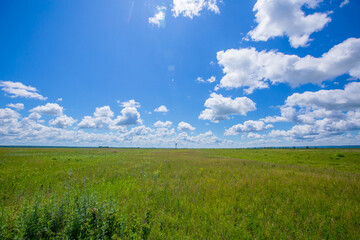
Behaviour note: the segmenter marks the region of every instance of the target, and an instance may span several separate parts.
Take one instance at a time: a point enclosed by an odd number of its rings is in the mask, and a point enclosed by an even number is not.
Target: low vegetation
[[[360,239],[360,149],[355,149],[161,149],[96,149],[0,148],[0,239]]]

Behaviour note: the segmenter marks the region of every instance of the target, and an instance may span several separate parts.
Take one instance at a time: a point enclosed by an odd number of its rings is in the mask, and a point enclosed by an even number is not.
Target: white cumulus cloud
[[[3,108],[5,109],[0,109],[0,134],[1,138],[0,139],[5,137],[8,136],[12,136],[12,135],[17,133],[17,129],[18,129],[16,125],[20,116],[21,115],[17,112],[9,108]]]
[[[295,93],[288,97],[281,109],[281,116],[270,116],[263,119],[263,121],[268,123],[281,122],[309,123],[313,123],[317,119],[329,118],[334,119],[340,119],[345,117],[345,112],[360,109],[360,82],[353,82],[346,85],[344,89],[322,90],[314,92]]]
[[[61,116],[60,116],[55,119],[50,120],[49,123],[52,126],[59,128],[66,128],[71,126],[77,121],[71,117],[65,116],[67,115],[63,115]]]
[[[140,108],[141,106],[139,102],[137,102],[133,99],[131,99],[131,100],[123,102],[118,101],[118,102],[121,106],[125,108],[128,107]]]
[[[134,141],[135,139],[140,140],[147,139],[147,135],[148,135],[154,131],[154,130],[150,128],[143,125],[135,127],[134,127],[129,131],[124,134],[124,136],[123,136],[126,141]]]
[[[90,116],[84,116],[80,123],[78,124],[78,128],[87,128],[100,129],[104,127],[104,124],[102,120],[101,119],[97,119]]]
[[[360,82],[353,82],[346,85],[344,89],[322,90],[315,92],[309,92],[309,91],[302,93],[295,93],[288,97],[286,101],[286,106],[297,106],[309,109],[310,108],[314,109],[318,109],[322,108],[328,110],[332,110],[347,111],[355,109],[360,108]]]
[[[188,143],[193,144],[198,144],[200,143],[204,145],[204,146],[208,146],[208,144],[218,144],[222,142],[222,140],[215,136],[211,130],[208,131],[202,134],[200,134],[196,136],[189,136],[188,133],[184,132],[178,134],[176,139],[178,143],[179,142],[184,144]]]
[[[169,111],[169,110],[166,106],[162,105],[163,106],[160,106],[153,111],[157,112],[161,112],[165,113]]]
[[[97,118],[110,118],[114,116],[113,110],[112,112],[109,106],[102,106],[104,107],[100,107],[96,108],[96,109],[94,113],[94,117]]]
[[[167,128],[161,127],[152,129],[143,125],[133,127],[129,130],[124,126],[117,126],[113,125],[113,121],[107,125],[109,131],[98,133],[91,133],[87,132],[82,129],[67,130],[66,125],[70,126],[67,120],[61,123],[55,119],[47,126],[40,120],[41,116],[39,113],[32,113],[27,117],[22,118],[18,112],[8,108],[0,109],[0,143],[2,144],[61,145],[84,146],[97,146],[102,145],[132,147],[174,147],[175,142],[180,147],[206,147],[233,146],[233,142],[225,140],[221,140],[210,131],[197,135],[190,135],[184,132],[177,134],[174,128]],[[97,118],[106,118],[111,114],[100,114]]]
[[[314,120],[311,124],[307,123],[302,124],[298,124],[294,126],[289,130],[274,130],[270,132],[269,137],[286,137],[298,139],[319,139],[331,136],[342,134],[346,132],[352,131],[356,131],[360,130],[360,111],[358,110],[356,111],[350,111],[346,113],[340,118],[325,118]]]
[[[186,122],[183,121],[179,123],[177,127],[178,130],[181,131],[194,131],[195,129],[195,127],[194,127],[190,124]]]
[[[329,16],[330,12],[321,13],[317,12],[311,14],[305,15],[303,8],[315,9],[322,0],[257,0],[257,1],[253,9],[256,13],[256,21],[258,25],[251,31],[247,34],[255,41],[266,41],[270,38],[287,35],[292,47],[304,47],[308,45],[309,41],[311,41],[310,36],[313,33],[321,30],[332,20]]]
[[[155,15],[154,16],[149,18],[148,21],[149,23],[158,27],[164,26],[165,24],[166,11],[166,7],[162,6],[157,6]]]
[[[161,121],[156,121],[158,122],[154,123],[154,127],[159,128],[170,128],[172,126],[172,122],[170,121],[163,122]]]
[[[229,119],[229,115],[246,115],[247,112],[256,110],[256,104],[250,99],[246,97],[240,97],[233,99],[229,97],[224,97],[220,94],[212,93],[206,101],[204,105],[206,109],[200,113],[199,119],[205,120],[209,120],[216,123],[224,120]]]
[[[214,0],[173,0],[173,6],[172,10],[174,18],[175,17],[182,16],[187,17],[192,19],[195,16],[199,16],[201,11],[204,9],[206,9],[215,13],[218,14],[220,13],[217,3],[220,1]]]
[[[230,49],[226,51],[221,51],[216,54],[220,65],[223,66],[223,71],[225,75],[221,80],[219,87],[224,88],[245,88],[244,91],[249,94],[256,89],[268,88],[268,84],[286,83],[293,87],[309,83],[320,84],[325,81],[333,79],[344,74],[348,74],[355,79],[360,79],[360,39],[356,38],[350,38],[335,46],[318,58],[309,55],[302,58],[295,55],[287,55],[283,53],[275,51],[263,51],[259,52],[254,48]]]
[[[117,117],[114,121],[114,125],[121,126],[126,126],[131,125],[142,124],[142,121],[140,117],[140,114],[135,107],[127,107],[121,110],[121,115],[117,116]]]
[[[85,116],[78,125],[78,128],[89,128],[98,129],[107,128],[113,130],[124,131],[124,127],[129,125],[142,124],[142,121],[140,117],[140,113],[138,112],[136,107],[130,107],[135,106],[139,107],[141,105],[133,100],[130,101],[122,103],[123,106],[128,106],[121,109],[121,115],[119,115],[113,120],[114,113],[109,106],[100,107],[95,110],[93,116]]]
[[[0,109],[0,119],[4,120],[11,119],[18,119],[20,116],[21,115],[17,112],[9,108],[3,108],[5,109]]]
[[[237,124],[226,130],[224,135],[227,136],[238,135],[239,133],[248,132],[258,132],[266,130],[273,127],[274,126],[270,124],[266,124],[262,121],[257,121],[249,120],[241,124]]]
[[[112,118],[114,115],[109,106],[104,106],[102,107],[97,107],[94,112],[93,117],[91,116],[85,116],[78,125],[78,128],[84,128],[101,129],[105,127],[112,122]]]
[[[37,113],[31,113],[28,117],[28,119],[33,120],[39,120],[41,118],[41,114]]]
[[[295,93],[288,97],[281,109],[281,116],[268,117],[262,120],[265,122],[275,122],[284,121],[296,123],[290,130],[274,130],[268,135],[271,137],[286,137],[298,139],[318,139],[334,135],[338,135],[350,131],[360,130],[360,82],[353,82],[346,85],[344,89],[324,90],[313,92]]]
[[[57,116],[59,116],[63,114],[63,107],[60,106],[56,103],[47,103],[46,105],[38,106],[30,110],[30,112],[42,114]]]
[[[264,136],[257,133],[249,132],[247,136],[247,138],[258,139],[264,138]]]

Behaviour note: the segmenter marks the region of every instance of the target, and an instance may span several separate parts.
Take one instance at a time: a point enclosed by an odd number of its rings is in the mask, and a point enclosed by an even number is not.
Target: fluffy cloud
[[[56,103],[47,103],[46,105],[38,106],[30,110],[30,112],[42,114],[57,116],[59,116],[63,114],[63,107],[60,106]]]
[[[38,121],[40,114],[36,113],[33,113],[28,117],[20,119],[18,113],[14,112],[13,114],[6,116],[6,122],[2,122],[1,116],[3,111],[0,108],[0,128],[1,142],[9,144],[28,144],[32,145],[36,144],[47,145],[59,145],[68,144],[75,145],[82,141],[88,145],[90,144],[101,145],[97,143],[104,142],[104,141],[109,142],[121,139],[121,138],[106,134],[97,134],[87,133],[80,131],[69,131],[61,128],[49,127],[42,124]]]
[[[28,117],[28,119],[33,120],[39,120],[41,118],[41,114],[37,113],[31,113]]]
[[[122,102],[118,101],[118,102],[121,106],[125,108],[128,107],[139,108],[141,106],[139,102],[137,102],[133,99],[130,100],[125,102]]]
[[[71,117],[65,116],[67,115],[63,115],[61,116],[60,116],[55,119],[50,120],[49,123],[52,126],[54,126],[58,128],[66,128],[73,125],[76,121],[76,120]]]
[[[262,121],[257,121],[249,120],[241,124],[237,124],[226,130],[224,135],[227,136],[238,135],[239,133],[246,132],[257,132],[266,130],[273,127],[274,126],[270,124],[266,124]]]
[[[0,118],[1,120],[14,119],[18,119],[20,116],[21,115],[17,112],[9,108],[3,108],[5,109],[0,109]]]
[[[181,131],[194,131],[195,129],[193,126],[188,123],[182,121],[182,122],[179,123],[177,127],[178,130]]]
[[[247,138],[259,139],[264,138],[264,136],[257,133],[249,132],[247,136]]]
[[[166,142],[167,139],[164,138],[169,137],[176,136],[176,133],[174,128],[156,128],[154,132],[154,134],[150,135],[149,134],[149,138],[158,139],[162,141]]]
[[[95,109],[95,111],[93,115],[93,117],[89,116],[85,116],[78,125],[78,128],[84,128],[101,129],[112,123],[112,119],[111,119],[114,115],[109,106],[102,106],[104,107],[99,107]]]
[[[173,147],[176,141],[180,147],[200,147],[217,146],[220,144],[231,144],[227,141],[223,141],[215,136],[211,131],[202,134],[190,136],[184,132],[177,135],[174,128],[160,128],[152,129],[143,125],[131,128],[130,130],[124,129],[124,131],[97,133],[88,133],[81,130],[67,130],[65,126],[70,126],[74,120],[64,115],[49,122],[49,126],[45,126],[44,123],[39,121],[42,116],[38,113],[32,113],[27,117],[22,118],[18,112],[8,108],[0,109],[0,144],[7,144],[56,145],[93,146],[105,145],[114,146],[137,146],[150,147],[154,146]],[[106,106],[95,110],[97,118],[107,118],[111,116],[111,112]],[[94,115],[92,118],[95,119]]]
[[[297,142],[301,144],[305,142],[320,144],[337,144],[340,142],[346,144],[356,144],[359,140],[360,135],[351,134],[341,135],[342,132],[351,131],[360,129],[360,113],[359,109],[345,112],[343,117],[337,120],[328,118],[316,119],[314,124],[298,124],[288,131],[282,130],[275,130],[267,134],[248,133],[247,139],[260,139],[258,140],[238,143],[220,139],[210,131],[198,135],[194,135],[182,132],[177,135],[174,128],[158,128],[152,129],[143,125],[132,128],[128,130],[124,126],[121,131],[111,128],[108,124],[109,130],[117,130],[99,133],[88,133],[81,130],[68,130],[52,122],[49,126],[45,126],[43,122],[39,121],[41,115],[38,113],[32,113],[27,117],[21,118],[19,113],[9,108],[0,109],[0,144],[57,145],[96,146],[102,145],[117,146],[139,147],[137,146],[148,147],[158,146],[165,147],[174,147],[174,143],[178,143],[178,147],[215,147],[254,146],[294,144]],[[279,141],[283,137],[283,142]]]
[[[8,104],[5,106],[12,108],[17,109],[15,110],[20,110],[24,109],[24,104],[22,103],[15,103],[17,104],[10,103],[12,104]]]
[[[218,144],[222,142],[221,139],[220,139],[213,134],[212,131],[209,130],[208,132],[194,136],[189,136],[188,133],[184,132],[178,134],[177,138],[177,142],[181,142],[184,144],[188,143],[197,144],[203,144],[206,146],[209,144]]]
[[[266,122],[273,122],[286,121],[296,123],[290,130],[274,130],[268,135],[271,137],[286,137],[298,139],[310,139],[321,138],[333,135],[343,134],[344,132],[360,130],[360,82],[352,82],[345,86],[344,90],[340,89],[330,90],[322,90],[315,92],[296,93],[288,97],[284,106],[281,107],[281,116],[269,117],[262,120]]]
[[[170,121],[163,122],[161,121],[156,121],[158,122],[154,123],[154,126],[157,128],[170,128],[172,126],[172,122]]]
[[[205,80],[203,78],[199,77],[196,79],[197,82],[202,83],[212,83],[216,81],[216,77],[215,76],[211,76],[209,79]]]
[[[187,17],[192,19],[195,16],[199,16],[201,11],[204,9],[206,9],[215,13],[218,14],[220,13],[219,9],[217,5],[218,0],[173,0],[173,6],[172,10],[174,18],[175,17],[181,16]]]
[[[17,129],[15,125],[20,117],[20,114],[17,112],[9,108],[3,108],[5,109],[0,109],[0,136],[3,137],[8,135],[12,136],[11,135],[16,133]]]
[[[103,128],[104,125],[101,122],[94,118],[90,116],[84,116],[84,117],[78,125],[78,128],[89,128],[98,129]]]
[[[95,110],[93,116],[85,116],[78,125],[78,128],[86,128],[101,129],[106,127],[111,130],[125,131],[124,127],[129,125],[142,124],[142,121],[140,117],[140,113],[138,112],[136,107],[129,107],[132,106],[139,106],[141,105],[133,100],[130,101],[122,103],[123,106],[128,106],[121,109],[121,115],[118,115],[114,120],[113,118],[114,114],[111,110],[109,106],[100,107]]]
[[[316,109],[323,108],[327,110],[335,110],[346,111],[355,109],[360,107],[360,82],[352,82],[345,86],[344,90],[340,89],[328,90],[322,90],[314,92],[295,93],[287,98],[286,103],[285,101],[286,106],[299,106],[299,107]]]
[[[166,11],[166,7],[162,6],[157,6],[157,11],[154,16],[149,18],[148,21],[149,23],[158,27],[163,26],[164,26],[165,22]]]
[[[127,107],[121,110],[121,115],[117,117],[114,121],[114,125],[121,126],[126,126],[131,125],[142,124],[142,121],[140,117],[140,114],[135,107]]]
[[[23,84],[20,82],[4,81],[0,81],[0,86],[3,91],[10,95],[10,97],[14,98],[17,97],[32,98],[41,100],[45,100],[48,98],[43,96],[39,94],[37,89],[31,86],[27,86]]]
[[[243,87],[246,93],[250,94],[256,89],[268,88],[268,84],[286,83],[294,87],[307,83],[320,84],[324,81],[333,79],[344,74],[348,74],[355,79],[360,79],[360,39],[354,38],[350,38],[335,46],[319,58],[308,56],[302,58],[295,55],[287,55],[280,52],[272,51],[264,51],[258,52],[255,48],[231,49],[224,51],[217,52],[218,63],[222,66],[225,76],[221,79],[219,87],[231,89]]]
[[[253,9],[256,13],[256,21],[258,25],[251,31],[247,34],[255,41],[266,41],[270,38],[287,35],[289,39],[291,46],[296,48],[301,46],[302,47],[307,46],[309,41],[311,41],[310,36],[313,32],[321,31],[331,20],[329,16],[330,12],[323,13],[317,12],[307,15],[306,16],[303,10],[304,7],[312,9],[316,8],[322,0],[257,0],[257,1]]]
[[[342,134],[349,131],[353,131],[360,130],[360,111],[351,111],[343,115],[343,119],[337,119],[325,118],[317,120],[310,124],[300,124],[293,126],[289,131],[283,130],[274,130],[270,132],[269,137],[285,137],[299,139],[318,139],[334,135]]]
[[[114,114],[111,110],[109,106],[106,106],[97,108],[96,109],[94,113],[94,117],[97,118],[110,118],[114,116]]]
[[[307,123],[311,124],[315,122],[316,119],[321,119],[326,118],[338,120],[345,117],[345,112],[360,109],[360,82],[353,82],[346,85],[344,89],[322,90],[314,92],[295,93],[288,97],[281,109],[281,116],[270,116],[263,119],[263,121],[268,123],[275,122],[284,122]]]
[[[159,107],[154,110],[156,112],[161,112],[165,113],[169,111],[167,107],[163,105]]]
[[[127,141],[132,140],[134,137],[139,136],[145,136],[154,131],[152,129],[147,127],[143,125],[140,126],[136,127],[135,127],[130,130],[131,131],[126,132],[124,136]]]
[[[240,97],[233,99],[229,97],[224,97],[220,94],[212,93],[209,99],[207,99],[204,105],[206,109],[200,113],[199,119],[205,120],[209,120],[216,123],[224,120],[229,119],[229,115],[246,115],[250,111],[254,111],[256,108],[256,104],[250,99],[246,97]]]

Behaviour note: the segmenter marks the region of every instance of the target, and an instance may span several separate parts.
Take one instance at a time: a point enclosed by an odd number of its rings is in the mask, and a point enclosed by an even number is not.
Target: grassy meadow
[[[360,149],[141,149],[0,148],[0,239],[360,239]]]

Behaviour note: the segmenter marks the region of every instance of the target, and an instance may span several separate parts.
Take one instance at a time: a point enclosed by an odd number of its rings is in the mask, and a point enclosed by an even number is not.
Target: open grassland
[[[360,239],[360,149],[355,149],[186,149],[68,149],[0,148],[0,239],[189,239]]]

